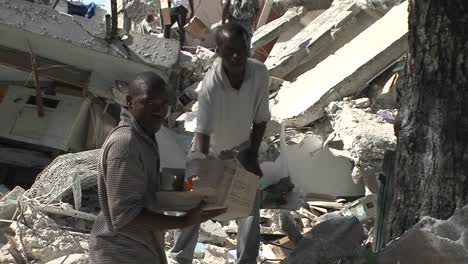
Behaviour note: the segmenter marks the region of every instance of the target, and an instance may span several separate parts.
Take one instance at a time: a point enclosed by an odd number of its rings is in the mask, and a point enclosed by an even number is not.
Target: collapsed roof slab
[[[351,40],[380,18],[383,14],[374,12],[371,16],[368,10],[374,8],[358,1],[352,0],[345,0],[341,1],[335,1],[332,6],[324,12],[292,38],[280,49],[273,49],[265,63],[272,76],[283,78],[299,66],[307,63],[307,70],[312,68],[319,62]],[[292,77],[297,77],[303,71]]]
[[[177,40],[159,39],[153,36],[133,34],[127,39],[125,44],[119,41],[110,43],[96,36],[101,36],[105,27],[100,24],[91,24],[95,21],[81,19],[75,16],[60,13],[46,6],[19,0],[0,0],[0,30],[3,36],[0,40],[0,46],[10,48],[29,53],[29,44],[36,55],[91,72],[88,90],[96,95],[112,99],[111,89],[114,85],[114,79],[130,79],[136,72],[145,71],[153,71],[161,75],[164,79],[168,80],[168,74],[178,61],[179,51],[179,44]]]
[[[301,7],[296,8],[292,8],[289,10],[282,16],[262,26],[255,31],[252,37],[252,45],[251,49],[253,51],[267,44],[272,41],[276,38],[280,36],[281,33],[287,29],[292,25],[298,23],[301,17],[306,14],[306,10]]]
[[[378,74],[393,62],[401,57],[407,50],[408,16],[408,4],[406,0],[405,2],[393,8],[383,17],[357,37],[320,63],[313,69],[298,77],[296,81],[289,86],[280,90],[277,98],[278,102],[272,109],[273,118],[279,121],[284,121],[286,125],[301,127],[307,125],[323,116],[325,108],[329,103],[357,93],[366,87],[366,83]]]

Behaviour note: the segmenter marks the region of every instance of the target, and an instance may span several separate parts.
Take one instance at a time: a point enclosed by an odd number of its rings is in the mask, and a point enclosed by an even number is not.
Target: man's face
[[[229,72],[236,73],[243,73],[246,66],[248,56],[247,55],[247,51],[246,42],[243,37],[237,38],[231,37],[227,37],[224,42],[219,48],[219,54],[222,59],[222,64],[225,69]]]
[[[164,88],[154,88],[148,87],[148,89],[144,89],[140,95],[132,97],[131,95],[127,97],[128,108],[130,112],[133,116],[139,125],[148,133],[153,134],[157,132],[160,128],[167,114],[168,110],[168,95]]]

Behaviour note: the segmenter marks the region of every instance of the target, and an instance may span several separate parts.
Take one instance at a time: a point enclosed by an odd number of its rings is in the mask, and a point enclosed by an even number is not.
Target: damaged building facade
[[[389,153],[396,149],[394,125],[397,112],[397,95],[403,84],[406,54],[408,50],[408,0],[325,0],[309,1],[265,0],[252,39],[251,51],[254,58],[264,62],[270,74],[270,109],[272,114],[259,153],[263,175],[259,184],[264,194],[261,212],[261,229],[262,239],[258,263],[426,263],[438,258],[440,263],[468,263],[468,239],[467,208],[461,208],[447,221],[425,218],[397,240],[385,242],[386,190],[385,179]],[[195,13],[208,29],[202,37],[188,31],[186,47],[180,47],[177,35],[170,39],[136,33],[135,27],[149,11],[159,15],[159,1],[106,1],[104,6],[97,6],[91,18],[69,13],[69,3],[62,0],[38,3],[19,0],[0,0],[0,31],[4,37],[0,38],[0,218],[0,263],[87,263],[89,233],[100,209],[97,191],[97,157],[104,140],[118,121],[121,106],[126,104],[127,83],[137,72],[154,71],[169,84],[171,107],[165,126],[156,135],[161,154],[161,168],[166,169],[184,169],[188,150],[195,129],[198,105],[197,98],[204,76],[216,60],[214,34],[221,24],[221,3],[215,5],[201,0],[195,1]],[[201,225],[194,263],[236,263],[237,221],[210,221]],[[173,245],[174,231],[166,232],[166,251]],[[408,245],[425,257],[416,259]]]

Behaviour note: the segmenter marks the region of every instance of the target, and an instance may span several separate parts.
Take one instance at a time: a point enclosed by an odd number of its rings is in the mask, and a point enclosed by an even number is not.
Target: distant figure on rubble
[[[98,161],[98,189],[101,211],[98,215],[91,232],[89,244],[89,263],[100,264],[141,264],[152,263],[156,264],[167,263],[164,246],[165,237],[164,232],[169,229],[180,228],[199,223],[225,212],[221,211],[210,213],[201,212],[201,205],[191,210],[184,216],[168,216],[156,211],[158,201],[155,196],[160,187],[160,157],[156,140],[154,135],[160,128],[168,110],[168,96],[165,83],[159,76],[151,72],[145,72],[138,75],[130,84],[127,99],[127,106],[122,108],[120,124],[110,133],[101,149]]]
[[[155,31],[150,25],[150,23],[152,23],[156,21],[154,16],[152,13],[148,13],[145,19],[138,25],[137,30],[139,33],[144,34],[156,34],[161,33],[159,29],[159,31],[156,29]]]
[[[248,53],[250,57],[250,53],[251,39],[253,35],[253,31],[259,11],[259,0],[222,0],[222,24],[227,23],[225,22],[238,24],[244,27],[248,34],[247,42],[247,46],[249,49]]]
[[[171,38],[171,28],[173,24],[177,22],[179,30],[179,37],[181,48],[185,43],[185,31],[184,27],[189,20],[194,17],[194,9],[193,0],[170,0],[170,6],[171,4],[170,13],[170,17],[171,21],[170,25],[164,25],[164,38]],[[190,7],[190,17],[187,18],[188,10]]]
[[[198,104],[197,123],[193,143],[188,159],[207,159],[208,155],[219,156],[223,151],[235,148],[241,151],[237,158],[246,169],[260,177],[263,175],[258,162],[258,151],[261,144],[266,126],[271,116],[269,108],[269,74],[265,65],[257,60],[248,58],[247,33],[243,27],[237,24],[225,24],[216,33],[217,52],[220,58],[206,75],[202,83],[202,87],[198,97]],[[255,264],[258,256],[260,241],[260,218],[259,213],[261,198],[260,192],[258,192],[252,215],[238,220],[237,253],[237,264]],[[185,264],[192,264],[194,251],[198,239],[199,225],[195,225],[175,232],[174,245],[169,254],[170,263]]]

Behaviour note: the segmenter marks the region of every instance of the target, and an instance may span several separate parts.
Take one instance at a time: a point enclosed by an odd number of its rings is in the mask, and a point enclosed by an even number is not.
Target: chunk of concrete
[[[170,69],[175,66],[178,60],[179,56],[180,45],[178,40],[161,38],[151,35],[145,35],[137,33],[131,33],[128,38],[124,42],[130,50],[130,58],[133,58],[134,61],[139,59],[146,63],[165,69]]]
[[[404,2],[390,11],[383,17],[335,53],[320,63],[314,68],[298,77],[296,81],[286,89],[281,89],[277,97],[278,103],[272,108],[272,115],[275,120],[283,121],[286,125],[299,127],[307,125],[323,116],[325,107],[331,102],[356,93],[360,91],[366,87],[366,83],[404,54],[407,49],[408,15],[408,3]]]
[[[25,218],[30,227],[26,226],[21,222],[16,222],[11,225],[11,228],[16,232],[15,239],[17,244],[21,246],[20,239],[20,234],[26,248],[23,248],[31,258],[41,261],[41,263],[45,263],[67,255],[76,254],[86,254],[88,249],[88,236],[84,235],[77,235],[67,231],[60,229],[58,225],[50,218],[45,215],[30,208],[28,208],[24,213]]]
[[[207,243],[220,246],[224,246],[227,239],[227,234],[223,229],[222,225],[220,223],[210,220],[205,222],[200,225],[200,232],[198,241],[202,243]]]
[[[283,263],[288,264],[292,263],[297,264],[337,263],[337,261],[349,261],[343,263],[352,263],[357,264],[362,263],[366,263],[361,245],[364,240],[364,230],[358,219],[354,217],[350,217],[336,216],[319,223],[299,241],[295,250],[290,253],[288,257]]]
[[[260,209],[261,227],[261,234],[271,234],[282,235],[286,234],[283,228],[283,220],[287,218],[297,225],[297,228],[302,229],[302,226],[298,226],[301,222],[301,216],[294,211],[287,210],[283,209]]]
[[[213,245],[206,245],[205,248],[205,252],[204,257],[202,263],[207,264],[228,264],[228,249],[222,247],[218,247]]]
[[[391,242],[376,255],[378,263],[385,264],[401,263],[402,264],[419,264],[434,263],[461,264],[468,263],[468,204],[462,208],[455,211],[454,215],[447,220],[439,220],[426,216],[399,238]]]
[[[362,177],[365,184],[371,192],[377,193],[378,188],[377,177],[382,171],[384,152],[396,148],[396,139],[394,132],[393,125],[387,122],[380,116],[352,106],[356,106],[361,102],[351,101],[332,102],[327,109],[334,132],[327,141],[342,141],[341,149],[331,148],[330,149],[334,155],[346,157],[352,160],[354,165],[352,175],[353,180],[356,182]]]

